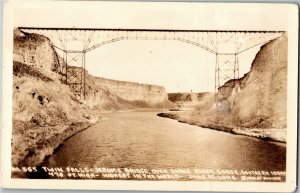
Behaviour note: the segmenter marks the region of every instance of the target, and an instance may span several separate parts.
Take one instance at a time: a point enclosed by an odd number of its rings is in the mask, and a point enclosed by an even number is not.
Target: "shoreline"
[[[40,131],[45,135],[49,135],[45,131],[52,131],[59,127],[62,129],[57,132],[53,133],[47,138],[43,138],[37,134],[34,141],[29,144],[19,143],[18,146],[24,146],[23,153],[28,152],[22,157],[19,155],[12,154],[12,160],[16,159],[19,161],[15,165],[13,160],[12,166],[18,168],[26,166],[33,167],[39,167],[63,145],[65,141],[72,137],[78,133],[83,131],[98,123],[102,120],[107,118],[100,116],[100,118],[95,121],[85,122],[69,122],[69,124],[57,126],[35,126],[34,131]],[[206,124],[186,121],[177,114],[168,113],[164,112],[156,113],[156,116],[173,119],[178,121],[178,122],[210,129],[221,131],[238,135],[242,135],[273,142],[281,146],[286,146],[286,141],[280,139],[280,137],[274,137],[273,133],[283,132],[284,129],[261,129],[255,128],[255,129],[231,127],[229,126],[224,126],[220,124],[211,124],[213,123]],[[18,121],[14,121],[14,124],[19,123],[18,128],[21,126],[25,126],[25,130],[31,128],[32,124],[22,122]],[[27,174],[22,174],[22,172],[12,170],[12,177],[22,178]],[[28,134],[23,135],[21,133],[18,137],[22,136],[23,138],[27,138]],[[135,112],[141,112],[142,110],[141,108]],[[125,113],[129,111],[119,111]],[[99,112],[100,114],[103,112]]]
[[[222,124],[212,123],[208,123],[204,121],[200,122],[201,121],[195,122],[197,121],[188,120],[180,117],[179,115],[170,113],[158,113],[157,116],[165,118],[168,118],[173,119],[178,121],[178,122],[205,128],[226,132],[238,135],[242,135],[250,137],[254,137],[260,139],[268,141],[278,142],[284,144],[286,144],[286,129],[265,128],[246,128],[230,126]]]
[[[48,126],[40,126],[18,121],[13,121],[16,128],[16,133],[21,133],[14,139],[15,143],[12,148],[19,150],[14,152],[19,152],[19,155],[12,154],[12,166],[39,166],[46,158],[50,156],[67,140],[78,133],[87,129],[93,125],[100,122],[100,120],[105,120],[105,116],[96,120],[88,122],[70,122],[64,125]],[[164,109],[159,109],[161,112],[155,115],[160,117],[173,119],[178,121],[178,122],[201,127],[225,132],[257,138],[269,141],[278,142],[286,145],[286,136],[285,129],[263,128],[248,128],[236,127],[214,123],[190,121],[181,117],[177,114],[173,114]],[[135,110],[131,110],[108,112],[110,111],[97,113],[104,115],[108,113],[121,112],[125,113],[134,111],[142,113],[143,109],[137,109]],[[155,112],[158,109],[145,109],[145,111]],[[17,129],[23,128],[21,132]],[[50,136],[42,138],[46,135]]]
[[[15,136],[13,146],[13,152],[18,152],[19,154],[12,153],[12,165],[16,167],[21,166],[39,166],[44,162],[46,158],[50,156],[67,140],[78,133],[83,131],[105,119],[105,114],[119,112],[123,112],[123,113],[136,111],[134,112],[155,112],[159,111],[164,112],[168,109],[154,109],[147,108],[143,109],[132,109],[116,111],[97,111],[99,118],[92,120],[84,122],[76,122],[68,121],[68,123],[61,125],[49,126],[51,125],[41,126],[30,123],[15,120],[13,121],[15,132]]]
[[[49,126],[35,126],[31,124],[18,121],[14,121],[14,124],[20,125],[24,127],[24,132],[28,128],[34,128],[35,132],[28,132],[25,134],[19,134],[21,135],[14,138],[23,138],[23,140],[19,140],[19,143],[14,144],[12,148],[17,149],[19,154],[12,154],[12,163],[13,167],[24,166],[38,166],[44,162],[45,158],[51,156],[56,150],[58,148],[63,145],[66,140],[80,132],[85,130],[95,124],[99,122],[99,120],[94,122],[73,122],[65,125]],[[44,135],[49,135],[49,132],[51,132],[50,136],[46,138],[40,137]],[[11,152],[17,152],[16,150]]]

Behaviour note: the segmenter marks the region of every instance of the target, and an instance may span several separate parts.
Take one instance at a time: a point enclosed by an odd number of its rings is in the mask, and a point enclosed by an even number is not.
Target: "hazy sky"
[[[154,41],[146,40],[124,40],[114,43],[105,45],[94,50],[87,54],[86,60],[87,64],[87,70],[94,75],[108,78],[145,83],[162,85],[166,88],[167,92],[187,92],[214,91],[215,67],[215,55],[212,54],[198,47],[189,44],[176,41],[166,40],[158,40]],[[256,48],[241,55],[240,60],[240,67],[241,75],[249,71],[250,65],[258,49]]]
[[[262,5],[256,8],[255,4],[247,5],[247,9],[241,7],[237,5],[227,4],[208,4],[186,3],[150,3],[90,2],[86,2],[82,4],[78,2],[68,2],[67,6],[64,2],[59,2],[42,4],[35,2],[33,3],[20,3],[16,8],[14,19],[14,26],[49,27],[68,27],[121,28],[142,28],[165,29],[191,29],[212,30],[216,29],[223,30],[285,30],[287,26],[287,13],[281,15],[282,10],[282,6],[273,5],[275,9],[269,10],[269,5]],[[167,40],[163,41],[122,40],[118,42],[105,45],[88,53],[86,58],[87,70],[92,74],[98,76],[121,80],[133,81],[143,83],[155,84],[164,86],[168,92],[187,92],[214,91],[214,82],[215,56],[195,46],[180,42]],[[260,47],[255,48],[241,54],[239,59],[241,76],[249,70],[252,61]]]

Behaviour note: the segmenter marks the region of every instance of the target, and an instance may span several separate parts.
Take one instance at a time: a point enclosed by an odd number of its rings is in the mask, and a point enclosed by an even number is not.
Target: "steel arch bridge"
[[[86,53],[107,44],[123,40],[174,40],[190,44],[201,48],[212,54],[212,57],[215,57],[215,92],[227,81],[231,79],[236,79],[240,78],[239,69],[239,55],[248,50],[257,46],[262,45],[280,36],[284,31],[248,31],[220,30],[197,30],[175,29],[135,29],[105,28],[56,28],[34,27],[19,27],[18,29],[24,32],[30,33],[34,33],[46,36],[51,40],[53,47],[64,60],[66,65],[63,70],[65,77],[65,83],[69,85],[76,96],[85,99],[87,93],[86,84]],[[68,71],[68,67],[75,64],[81,67],[71,73]],[[78,42],[73,45],[72,42]]]

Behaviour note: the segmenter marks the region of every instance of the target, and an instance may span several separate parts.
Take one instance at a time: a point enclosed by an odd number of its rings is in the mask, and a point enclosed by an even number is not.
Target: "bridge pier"
[[[65,75],[66,79],[66,84],[70,86],[71,91],[75,94],[75,96],[81,99],[85,100],[86,98],[87,91],[85,90],[87,89],[86,84],[86,53],[84,50],[78,53],[77,51],[75,56],[70,56],[75,53],[71,53],[66,51],[66,55],[65,60],[66,65],[65,67],[66,71]],[[77,64],[77,66],[71,66],[68,64],[75,61]]]

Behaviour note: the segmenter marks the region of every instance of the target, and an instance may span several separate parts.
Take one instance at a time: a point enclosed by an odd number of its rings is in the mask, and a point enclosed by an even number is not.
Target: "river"
[[[285,171],[286,148],[284,144],[277,143],[240,135],[236,135],[224,132],[199,127],[177,122],[174,120],[156,116],[157,112],[115,112],[103,114],[104,120],[83,131],[68,139],[53,155],[49,157],[45,164],[48,167],[64,167],[93,168],[97,167],[118,168],[145,168],[149,169],[156,168],[202,168],[223,169],[246,170],[281,171]]]

